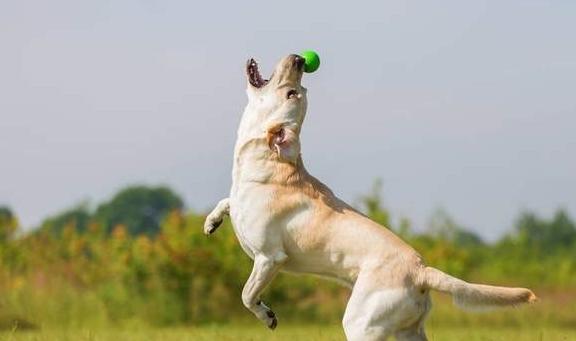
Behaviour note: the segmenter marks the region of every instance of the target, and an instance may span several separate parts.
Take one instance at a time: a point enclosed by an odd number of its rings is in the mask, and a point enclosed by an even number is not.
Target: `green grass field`
[[[0,341],[75,341],[79,340],[94,341],[125,341],[220,340],[229,341],[244,340],[287,340],[291,341],[308,340],[345,340],[342,328],[336,318],[323,324],[308,320],[303,316],[286,314],[290,308],[285,305],[277,305],[280,324],[275,331],[268,330],[247,311],[228,324],[207,324],[185,327],[155,327],[148,322],[136,319],[114,324],[106,323],[98,325],[97,310],[79,310],[67,317],[72,320],[84,321],[82,325],[72,323],[64,325],[61,317],[54,323],[46,322],[27,326],[36,330],[11,329],[7,321],[0,333]],[[511,340],[515,341],[542,340],[576,340],[576,308],[573,304],[575,295],[573,290],[566,291],[538,290],[541,300],[535,304],[516,308],[500,309],[476,313],[463,311],[453,305],[449,296],[433,293],[433,307],[427,322],[427,333],[430,340],[461,340],[470,341]],[[343,312],[345,301],[340,308],[339,317]],[[49,316],[46,312],[41,316]],[[54,314],[59,314],[55,309]]]
[[[320,325],[306,326],[280,326],[276,331],[270,331],[260,325],[248,326],[231,326],[227,325],[219,326],[214,325],[194,328],[184,328],[121,330],[108,329],[100,330],[76,330],[58,331],[54,330],[25,332],[5,332],[0,335],[0,340],[29,341],[80,341],[84,340],[103,341],[113,340],[132,341],[151,341],[155,340],[166,341],[187,340],[191,341],[216,340],[230,341],[245,340],[288,340],[292,341],[307,340],[345,340],[343,333],[339,326],[324,326]],[[438,329],[430,328],[428,332],[429,340],[464,340],[468,341],[511,340],[517,341],[540,340],[576,340],[576,329],[536,328],[532,329],[504,328],[491,329],[475,328],[444,328]]]
[[[17,330],[4,329],[0,334],[0,341],[118,341],[125,341],[220,340],[228,341],[247,340],[287,340],[291,341],[308,340],[345,340],[342,328],[338,322],[319,324],[280,315],[280,324],[276,330],[270,331],[247,312],[241,318],[230,324],[213,324],[185,327],[154,327],[142,321],[135,320],[121,326],[89,324],[85,327],[70,325],[66,329],[57,324],[45,324],[38,330]],[[541,301],[533,305],[507,309],[499,309],[482,313],[465,312],[455,307],[445,295],[433,294],[434,305],[427,323],[427,333],[430,340],[494,341],[499,340],[527,341],[532,340],[576,340],[576,308],[572,303],[574,299],[574,292],[556,292],[542,290]],[[80,319],[81,315],[77,314],[69,318]],[[288,307],[278,306],[280,312]]]

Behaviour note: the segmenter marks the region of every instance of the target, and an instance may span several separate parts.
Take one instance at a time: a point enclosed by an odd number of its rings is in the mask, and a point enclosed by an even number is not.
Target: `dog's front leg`
[[[260,295],[265,288],[271,281],[274,277],[287,257],[283,252],[278,252],[277,256],[270,256],[259,254],[255,256],[253,270],[242,291],[242,300],[244,305],[271,329],[275,329],[277,325],[277,319],[273,311],[260,300]]]
[[[204,234],[208,235],[212,234],[221,224],[225,215],[229,215],[230,206],[229,203],[229,198],[224,198],[226,199],[222,199],[207,217],[204,224]]]

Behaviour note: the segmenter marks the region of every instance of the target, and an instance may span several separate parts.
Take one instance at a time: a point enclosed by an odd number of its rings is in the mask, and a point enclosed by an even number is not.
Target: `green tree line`
[[[30,327],[51,326],[119,325],[143,323],[162,326],[169,325],[249,320],[253,317],[246,312],[240,301],[242,285],[250,272],[251,262],[239,247],[229,222],[225,222],[218,232],[208,238],[201,233],[205,215],[184,210],[183,200],[167,187],[130,186],[120,191],[109,200],[91,208],[86,204],[79,205],[48,218],[37,228],[26,234],[20,233],[17,215],[9,207],[0,207],[0,328],[17,324]],[[444,211],[435,212],[425,233],[415,233],[407,218],[395,219],[382,203],[380,190],[377,185],[374,191],[361,199],[359,206],[368,216],[398,233],[422,254],[428,263],[467,280],[542,288],[571,289],[576,288],[576,225],[566,211],[560,209],[550,218],[543,218],[532,212],[522,212],[510,228],[510,232],[495,243],[487,243],[478,236],[460,225]],[[331,322],[340,320],[348,290],[310,276],[280,275],[265,295],[271,304],[282,306],[282,314],[296,320]]]

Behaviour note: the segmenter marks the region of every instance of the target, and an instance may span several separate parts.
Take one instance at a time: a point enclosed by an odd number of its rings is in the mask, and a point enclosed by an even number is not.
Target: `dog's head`
[[[259,138],[264,137],[272,154],[281,161],[288,162],[296,162],[300,153],[299,133],[305,117],[307,104],[306,90],[301,84],[304,65],[304,59],[297,55],[288,55],[280,60],[268,81],[262,77],[258,69],[258,65],[254,59],[249,59],[246,68],[248,104],[245,110],[239,133],[247,138]]]

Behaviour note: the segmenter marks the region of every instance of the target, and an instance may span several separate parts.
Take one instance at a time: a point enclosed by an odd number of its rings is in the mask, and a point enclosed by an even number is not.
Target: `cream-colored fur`
[[[260,299],[261,293],[279,271],[315,274],[337,280],[353,290],[342,321],[348,340],[383,340],[392,335],[401,340],[425,340],[424,319],[430,307],[429,288],[452,294],[459,305],[475,307],[513,305],[535,300],[535,295],[528,289],[498,287],[466,283],[433,268],[425,266],[419,254],[389,230],[372,221],[339,199],[323,184],[309,174],[304,167],[300,153],[300,132],[306,112],[307,101],[306,90],[300,83],[302,75],[302,59],[295,55],[289,55],[279,62],[269,82],[261,86],[253,86],[249,79],[247,91],[249,101],[241,120],[234,155],[233,182],[229,198],[223,199],[207,217],[204,229],[206,235],[214,232],[228,213],[241,247],[254,261],[254,267],[242,293],[243,304],[270,328],[275,328],[277,324],[276,316]],[[247,71],[249,78],[254,71],[249,65]]]

